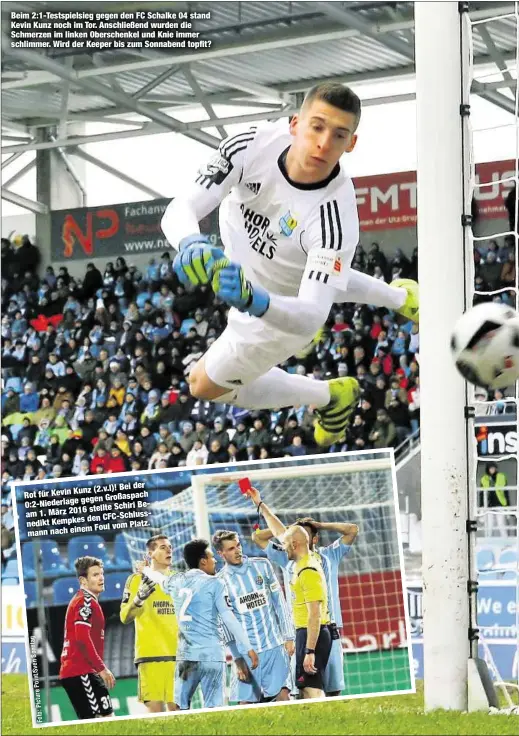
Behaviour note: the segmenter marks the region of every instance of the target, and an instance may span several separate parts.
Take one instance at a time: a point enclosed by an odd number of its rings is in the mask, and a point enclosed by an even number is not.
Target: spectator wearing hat
[[[183,451],[187,456],[192,449],[196,441],[199,440],[201,441],[198,435],[194,430],[193,422],[189,421],[184,421],[181,426],[181,431],[182,433],[178,443],[181,447]],[[206,443],[202,441],[202,445]]]
[[[230,441],[230,438],[227,430],[225,427],[225,421],[223,417],[219,416],[214,419],[213,424],[214,428],[212,432],[210,432],[209,437],[207,441],[210,447],[214,441],[214,440],[218,440],[221,449],[226,450]]]

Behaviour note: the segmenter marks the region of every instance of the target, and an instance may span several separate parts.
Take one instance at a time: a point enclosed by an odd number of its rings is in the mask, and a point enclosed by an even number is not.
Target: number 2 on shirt
[[[179,614],[179,622],[187,622],[192,620],[192,616],[186,613],[188,607],[192,599],[193,593],[192,589],[186,588],[182,588],[178,591],[180,596],[185,596],[185,599],[181,606]]]

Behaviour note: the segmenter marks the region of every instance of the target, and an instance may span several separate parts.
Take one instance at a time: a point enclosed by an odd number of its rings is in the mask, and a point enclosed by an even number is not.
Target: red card
[[[238,484],[241,492],[244,494],[251,490],[252,486],[249,478],[243,478],[238,481]]]

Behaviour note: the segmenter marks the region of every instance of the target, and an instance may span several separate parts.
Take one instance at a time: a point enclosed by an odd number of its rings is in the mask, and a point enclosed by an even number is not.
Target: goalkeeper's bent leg
[[[347,290],[339,292],[336,302],[358,303],[372,305],[378,307],[385,307],[396,311],[403,307],[407,297],[407,293],[405,289],[392,287],[384,281],[375,278],[367,274],[351,269]]]

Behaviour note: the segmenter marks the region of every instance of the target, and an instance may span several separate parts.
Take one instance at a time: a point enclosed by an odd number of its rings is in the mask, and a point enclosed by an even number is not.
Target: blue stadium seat
[[[18,586],[19,582],[18,578],[10,577],[5,578],[3,576],[1,582],[2,586]]]
[[[510,547],[502,549],[497,564],[497,566],[501,571],[504,567],[504,571],[499,573],[499,578],[512,580],[517,578],[518,572],[518,554],[516,549]]]
[[[23,390],[23,383],[21,378],[17,376],[10,376],[7,380],[4,386],[4,391],[5,393],[10,389],[16,393],[21,394]]]
[[[52,587],[53,593],[53,603],[56,605],[61,605],[68,604],[73,596],[79,590],[79,580],[75,577],[67,577],[55,580]]]
[[[57,576],[66,574],[70,574],[71,570],[62,558],[55,540],[48,539],[41,541],[42,559],[43,574],[46,576]],[[24,573],[24,577],[29,577],[29,579],[34,577],[34,542],[26,542],[22,548],[22,557]]]
[[[21,542],[27,539],[27,529],[26,522],[24,505],[22,503],[18,503],[17,506],[18,520],[18,524],[20,539]]]
[[[68,558],[71,570],[74,568],[74,562],[78,557],[87,556],[93,556],[102,560],[106,567],[111,568],[111,562],[104,539],[99,535],[83,535],[69,541],[68,546]]]
[[[24,584],[26,603],[26,607],[29,608],[35,607],[37,603],[37,594],[36,583],[33,581],[29,581],[24,578]]]
[[[17,559],[9,559],[7,562],[5,567],[2,573],[2,581],[7,578],[14,578],[18,579],[19,575],[18,568],[18,563]]]
[[[114,550],[114,568],[121,571],[128,570],[129,572],[132,568],[132,564],[130,555],[124,534],[120,533],[115,537]]]
[[[112,600],[114,599],[121,600],[123,593],[125,583],[128,577],[129,576],[125,573],[116,572],[106,573],[104,579],[105,585],[105,589],[102,595],[102,600]]]
[[[481,549],[477,553],[477,567],[478,571],[484,571],[491,570],[495,565],[494,553],[491,548],[486,547]]]

